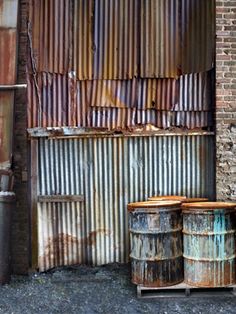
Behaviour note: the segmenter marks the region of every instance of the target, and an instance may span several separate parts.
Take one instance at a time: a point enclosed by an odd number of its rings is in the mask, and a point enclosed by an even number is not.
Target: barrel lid
[[[171,195],[167,195],[165,196],[153,196],[148,198],[148,201],[166,201],[164,200],[169,201],[167,200],[175,201],[173,200],[178,201],[183,201],[187,199],[186,196]]]
[[[187,198],[182,202],[184,203],[188,203],[203,202],[207,202],[210,200],[207,198]]]
[[[181,202],[179,201],[159,201],[161,202],[155,201],[143,201],[145,202],[141,202],[129,203],[127,207],[128,207],[128,211],[133,211],[136,209],[156,209],[166,207],[175,207],[179,205],[180,207]]]
[[[190,211],[200,210],[205,211],[203,210],[212,211],[219,209],[236,209],[236,203],[224,202],[196,202],[194,203],[185,203],[181,205],[182,209],[186,209]]]

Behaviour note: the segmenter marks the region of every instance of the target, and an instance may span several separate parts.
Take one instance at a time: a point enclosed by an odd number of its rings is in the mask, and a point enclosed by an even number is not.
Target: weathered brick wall
[[[14,149],[14,162],[15,184],[14,188],[16,193],[17,201],[17,206],[13,213],[12,232],[12,264],[13,272],[23,274],[28,272],[29,246],[29,223],[28,197],[26,172],[27,168],[27,149],[26,126],[26,105],[27,101],[26,96],[26,90],[22,91],[17,91],[15,99],[15,116]],[[19,32],[18,45],[18,69],[17,83],[26,83],[26,64],[27,34],[28,3],[28,2],[28,1],[20,0]]]
[[[216,133],[216,181],[217,199],[222,200],[236,200],[236,1],[230,0],[216,1],[216,28],[217,32],[216,45]]]

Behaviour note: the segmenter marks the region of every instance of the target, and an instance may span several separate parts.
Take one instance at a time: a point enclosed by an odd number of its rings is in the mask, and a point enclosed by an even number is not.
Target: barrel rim
[[[193,212],[200,211],[213,211],[221,209],[229,209],[236,210],[236,203],[224,202],[197,202],[193,203],[184,203],[180,206],[183,210],[183,212],[189,211]]]
[[[156,196],[148,197],[148,201],[183,201],[187,199],[187,197],[186,196],[172,195],[167,195],[165,196]]]
[[[188,203],[194,203],[203,202],[207,202],[210,200],[207,198],[196,198],[198,197],[194,198],[189,198],[187,197],[183,202],[183,204]]]
[[[173,207],[179,206],[180,209],[181,202],[179,201],[162,201],[158,202],[152,201],[145,201],[143,202],[139,202],[129,203],[127,206],[128,211],[133,211],[136,209],[149,209],[151,210],[154,209],[156,210],[161,209],[159,210],[163,209],[167,210],[172,208]]]

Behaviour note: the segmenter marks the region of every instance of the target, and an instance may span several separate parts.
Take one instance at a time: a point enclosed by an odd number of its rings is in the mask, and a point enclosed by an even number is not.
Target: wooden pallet
[[[181,297],[197,297],[202,296],[200,297],[218,296],[216,297],[223,296],[227,296],[236,297],[236,285],[227,286],[218,288],[202,287],[195,287],[184,283],[181,283],[173,286],[163,287],[146,287],[139,285],[137,287],[137,298],[150,298]]]

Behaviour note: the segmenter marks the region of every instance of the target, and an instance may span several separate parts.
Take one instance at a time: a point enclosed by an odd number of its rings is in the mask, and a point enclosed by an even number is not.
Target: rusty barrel
[[[11,274],[10,255],[11,229],[11,219],[12,211],[15,205],[15,194],[11,192],[0,192],[0,284],[4,284],[9,282],[10,280]]]
[[[130,251],[132,278],[133,284],[142,285],[148,287],[157,287],[173,285],[183,281],[183,267],[182,244],[182,222],[180,202],[176,201],[163,201],[161,202],[144,202],[132,203],[128,205],[129,217],[130,247]]]
[[[172,200],[179,201],[183,203],[203,202],[205,202],[210,200],[207,198],[189,198],[185,196],[171,195],[167,195],[169,196],[153,196],[148,198],[148,201],[161,201]]]
[[[205,202],[201,203],[191,203],[182,205],[183,219],[184,269],[184,279],[187,284],[200,287],[221,287],[234,284],[235,282],[235,219],[235,204],[220,202]]]

